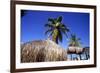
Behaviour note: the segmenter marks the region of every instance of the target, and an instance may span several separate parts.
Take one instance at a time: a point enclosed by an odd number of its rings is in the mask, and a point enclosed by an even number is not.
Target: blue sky
[[[89,32],[89,13],[82,13],[76,12],[78,13],[74,12],[61,12],[45,11],[38,11],[28,10],[25,15],[21,18],[21,42],[24,43],[30,41],[39,40],[43,40],[47,39],[47,36],[45,34],[46,28],[44,26],[47,22],[48,24],[48,18],[56,18],[60,16],[62,16],[63,17],[62,22],[63,23],[67,26],[68,26],[71,32],[72,33],[77,34],[75,35],[79,38],[81,38],[82,45],[83,47],[88,46],[89,46],[89,39],[90,41],[89,35],[90,37]],[[66,49],[68,46],[68,41],[69,41],[68,39],[70,38],[66,38],[64,35],[63,38],[63,42],[58,44],[61,44],[59,45]]]

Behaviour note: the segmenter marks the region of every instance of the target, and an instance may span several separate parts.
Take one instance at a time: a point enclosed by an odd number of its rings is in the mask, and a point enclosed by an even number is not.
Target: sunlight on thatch
[[[21,62],[37,62],[52,61],[63,61],[67,60],[67,54],[66,50],[65,50],[61,47],[52,41],[48,39],[49,40],[43,40],[45,41],[41,40],[29,42],[26,43],[21,45]]]

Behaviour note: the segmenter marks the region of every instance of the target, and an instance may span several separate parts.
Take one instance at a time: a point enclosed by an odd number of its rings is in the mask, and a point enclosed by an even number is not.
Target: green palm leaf
[[[62,19],[62,16],[57,17],[59,18],[48,18],[48,24],[45,24],[46,29],[47,27],[47,31],[44,33],[47,34],[49,33],[51,37],[52,35],[52,40],[57,43],[58,43],[58,41],[62,42],[63,36],[64,35],[68,36],[67,35],[67,32],[69,32],[68,26],[67,28],[64,24],[61,23]]]
[[[71,37],[69,42],[69,46],[81,46],[80,39],[81,38],[77,38],[75,34],[71,34]]]
[[[61,22],[62,20],[62,16],[60,16],[57,18],[57,22]]]

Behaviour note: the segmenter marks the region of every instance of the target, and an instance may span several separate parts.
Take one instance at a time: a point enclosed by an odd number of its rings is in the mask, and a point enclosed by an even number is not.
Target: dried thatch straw
[[[47,40],[43,41],[44,40],[37,40],[39,41],[34,41],[26,43],[21,45],[21,62],[37,62],[52,61],[63,61],[67,60],[66,55],[67,57],[67,52],[62,48],[58,45],[52,41],[51,40]]]
[[[67,51],[69,52],[67,53],[74,53],[78,54],[83,52],[83,48],[74,46],[70,46]]]

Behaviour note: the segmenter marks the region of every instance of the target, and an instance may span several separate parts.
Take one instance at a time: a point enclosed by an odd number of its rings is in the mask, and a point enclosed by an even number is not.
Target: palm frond
[[[61,23],[60,28],[63,29],[67,32],[69,32],[70,31],[68,27],[64,24],[62,24]]]
[[[25,16],[25,15],[27,12],[27,10],[21,10],[21,17]]]
[[[63,34],[68,38],[67,32],[66,31],[62,29],[61,31],[62,33]]]
[[[62,20],[62,16],[60,16],[57,18],[57,22],[61,22]]]
[[[45,27],[53,27],[53,25],[51,24],[45,24]]]
[[[54,24],[55,24],[55,20],[51,18],[48,18],[48,22],[49,21]]]
[[[45,35],[46,35],[52,31],[52,29],[48,29],[45,33]]]
[[[81,46],[80,39],[81,38],[77,38],[75,34],[71,34],[71,36],[70,40],[69,45],[74,46]]]
[[[66,25],[61,23],[62,19],[62,16],[57,17],[59,18],[48,18],[48,24],[45,24],[45,27],[48,28],[46,32],[45,33],[45,34],[49,33],[50,35],[51,37],[52,35],[52,40],[57,43],[58,43],[58,41],[62,42],[63,36],[63,34],[67,36],[68,38],[67,32],[69,32],[68,26],[67,28]]]

